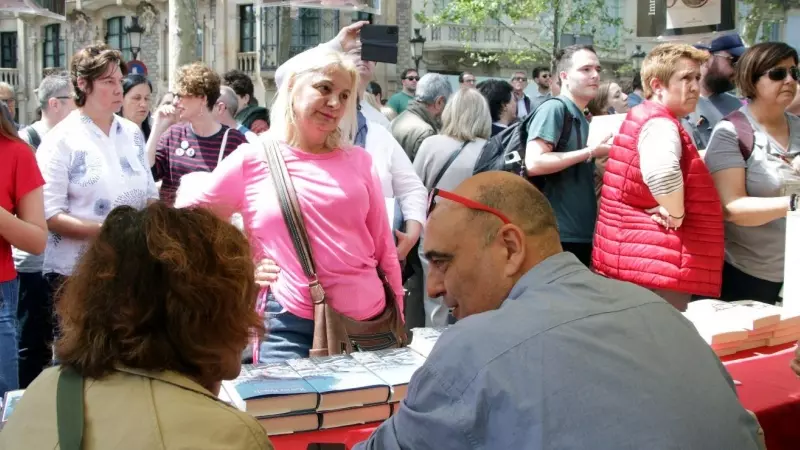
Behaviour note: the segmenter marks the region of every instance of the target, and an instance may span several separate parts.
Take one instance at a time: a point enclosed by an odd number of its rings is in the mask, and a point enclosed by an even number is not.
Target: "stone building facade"
[[[153,103],[169,90],[168,53],[169,32],[168,25],[169,2],[165,0],[67,0],[67,20],[62,22],[43,17],[16,16],[0,11],[0,79],[16,87],[19,120],[23,123],[33,122],[37,107],[35,91],[44,76],[50,72],[66,70],[71,56],[79,49],[92,42],[104,41],[121,50],[126,60],[132,59],[129,40],[125,28],[131,25],[134,16],[144,28],[137,59],[145,64],[154,89]],[[255,96],[261,104],[270,104],[275,91],[273,79],[275,68],[290,56],[334,37],[340,28],[366,16],[332,10],[312,10],[262,6],[259,0],[196,0],[197,47],[195,51],[198,61],[203,61],[220,73],[233,69],[243,70],[253,78],[256,88]],[[400,65],[378,64],[375,80],[391,92],[399,85],[399,72],[411,64],[410,51],[404,43],[411,35],[411,30],[400,30]],[[402,19],[405,28],[410,26],[410,12],[397,14],[394,0],[382,4],[382,14],[373,17],[374,23],[393,24]],[[410,4],[411,0],[398,0]]]

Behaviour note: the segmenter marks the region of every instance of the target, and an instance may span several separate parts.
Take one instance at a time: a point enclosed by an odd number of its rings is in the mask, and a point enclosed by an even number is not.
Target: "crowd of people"
[[[156,447],[170,440],[188,448],[271,448],[265,432],[251,417],[218,401],[220,381],[237,377],[241,362],[268,363],[308,357],[315,337],[315,286],[322,285],[330,307],[354,321],[371,321],[394,301],[409,327],[451,325],[412,380],[403,406],[358,449],[566,448],[762,448],[756,419],[740,405],[731,376],[680,312],[695,296],[777,302],[782,284],[786,212],[796,209],[800,185],[798,117],[790,113],[800,76],[797,51],[776,41],[747,48],[728,35],[705,46],[665,43],[650,51],[628,90],[621,82],[601,81],[601,62],[592,46],[570,46],[559,53],[554,70],[534,69],[535,96],[526,96],[527,72],[478,83],[473,73],[462,73],[456,90],[443,74],[404,70],[401,90],[388,99],[373,78],[376,63],[361,59],[360,22],[343,28],[333,40],[293,57],[275,72],[277,94],[269,110],[257,104],[251,79],[237,70],[221,76],[200,62],[179,68],[174,89],[151,110],[153,87],[146,77],[126,74],[121,54],[102,43],[76,52],[67,74],[46,76],[38,91],[42,119],[17,131],[10,104],[1,105],[0,286],[0,392],[28,389],[0,438],[3,448],[53,448],[60,442],[66,414],[83,416],[81,437],[101,449],[126,441],[133,448]],[[524,176],[502,172],[472,173],[486,145],[524,124]],[[300,254],[269,156],[274,145],[289,177],[316,266],[313,280]],[[626,113],[621,129],[587,146],[592,117]],[[62,408],[70,380],[82,403]],[[727,93],[735,86],[745,100]]]

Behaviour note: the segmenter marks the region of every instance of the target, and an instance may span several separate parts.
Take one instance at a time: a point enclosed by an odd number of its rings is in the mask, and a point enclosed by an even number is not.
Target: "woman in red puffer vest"
[[[699,97],[700,65],[710,57],[707,53],[685,44],[662,44],[652,50],[643,63],[641,72],[645,94],[648,100],[632,109],[627,115],[614,142],[606,167],[595,234],[592,263],[595,271],[607,277],[631,282],[653,290],[681,311],[685,309],[693,294],[717,298],[720,292],[724,252],[723,214],[721,203],[712,178],[689,135],[678,120],[694,110]]]

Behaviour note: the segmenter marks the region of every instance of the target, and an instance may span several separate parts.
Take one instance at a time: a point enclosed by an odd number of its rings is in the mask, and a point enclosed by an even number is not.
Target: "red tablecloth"
[[[800,381],[788,367],[794,353],[794,345],[790,344],[784,346],[757,349],[754,351],[722,358],[725,365],[732,377],[741,383],[737,388],[740,400],[745,407],[755,413],[764,431],[768,450],[800,450]]]
[[[741,383],[737,388],[740,400],[745,407],[756,414],[764,430],[768,450],[800,450],[800,382],[788,366],[794,352],[794,344],[788,344],[783,346],[756,349],[722,358],[723,362],[733,378]],[[276,450],[307,450],[308,444],[344,444],[346,449],[350,450],[356,443],[366,440],[378,425],[377,423],[343,428],[270,437]]]

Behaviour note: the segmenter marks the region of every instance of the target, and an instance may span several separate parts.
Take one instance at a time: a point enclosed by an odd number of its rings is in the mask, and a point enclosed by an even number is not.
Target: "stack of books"
[[[694,324],[700,334],[712,348],[718,356],[725,356],[760,347],[770,347],[800,340],[800,312],[790,311],[784,308],[760,302],[747,300],[731,302],[725,302],[717,300],[701,300],[690,303],[684,315]]]
[[[413,329],[413,340],[409,347],[326,357],[314,357],[267,364],[245,365],[238,379],[223,382],[220,398],[256,418],[270,435],[276,435],[348,426],[386,420],[393,414],[406,395],[411,377],[426,359],[443,328]]]

